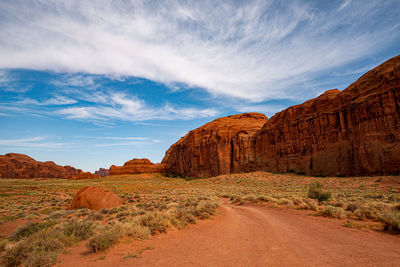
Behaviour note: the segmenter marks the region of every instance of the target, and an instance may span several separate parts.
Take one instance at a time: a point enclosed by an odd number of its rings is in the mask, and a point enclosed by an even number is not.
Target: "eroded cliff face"
[[[167,172],[194,177],[207,177],[230,173],[263,170],[277,172],[295,172],[316,175],[363,175],[396,174],[400,172],[400,55],[368,72],[343,91],[330,90],[318,97],[299,105],[293,106],[275,115],[269,120],[261,113],[246,113],[218,119],[190,132],[169,148],[163,160]]]
[[[5,155],[0,155],[0,178],[69,178],[82,172],[80,169],[76,169],[70,166],[60,166],[51,161],[44,162],[40,162],[35,160],[27,155],[14,153],[10,153]]]
[[[122,166],[118,166],[112,165],[109,170],[109,174],[112,175],[130,174],[151,173],[157,173],[164,172],[164,165],[160,164],[155,164],[150,161],[150,160],[144,158],[142,159],[133,159],[128,161]]]
[[[249,142],[254,134],[263,126],[267,119],[264,114],[256,113],[245,113],[217,119],[201,127],[191,131],[183,137],[168,150],[162,162],[165,166],[167,172],[193,177],[207,177],[241,171],[244,168],[243,163],[253,161]]]
[[[331,90],[314,99],[308,101],[300,105],[296,105],[274,115],[255,136],[252,144],[255,161],[255,169],[284,172],[292,171],[314,175],[359,175],[392,174],[400,173],[400,56],[397,56],[367,73],[343,91]]]

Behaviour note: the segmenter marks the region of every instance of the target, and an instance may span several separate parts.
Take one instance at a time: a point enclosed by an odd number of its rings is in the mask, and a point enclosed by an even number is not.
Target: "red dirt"
[[[12,235],[16,230],[19,226],[23,225],[28,222],[26,219],[22,219],[13,221],[9,222],[6,222],[0,225],[0,236],[2,236],[7,237]]]
[[[131,265],[140,266],[286,266],[357,266],[365,265],[382,266],[394,266],[400,263],[400,237],[372,231],[365,231],[346,228],[340,225],[343,221],[318,217],[308,216],[307,212],[283,209],[274,209],[255,205],[235,206],[225,202],[217,215],[213,220],[202,221],[197,225],[190,226],[180,231],[172,231],[167,234],[155,236],[151,239],[143,242],[121,243],[105,252],[96,254],[88,254],[83,245],[77,248],[72,248],[67,255],[61,255],[59,266],[127,266]],[[139,258],[123,259],[129,254],[134,254],[149,245],[153,250],[145,250]]]

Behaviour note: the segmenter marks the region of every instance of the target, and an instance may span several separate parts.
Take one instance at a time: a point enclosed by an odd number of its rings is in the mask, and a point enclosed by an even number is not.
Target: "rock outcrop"
[[[208,123],[201,127],[191,131],[183,137],[168,150],[162,162],[165,166],[167,172],[193,177],[207,177],[241,171],[250,168],[244,163],[254,161],[250,146],[251,137],[261,128],[268,119],[265,115],[258,113],[244,113],[221,118]]]
[[[110,175],[132,174],[149,173],[157,173],[164,172],[164,165],[162,164],[155,164],[150,161],[150,160],[144,158],[142,159],[133,159],[128,161],[122,166],[117,166],[113,165],[111,166],[109,171]]]
[[[122,200],[119,196],[112,192],[104,188],[91,187],[87,186],[80,189],[76,194],[67,209],[69,210],[73,209],[86,208],[96,210],[113,208],[122,205]]]
[[[35,160],[27,155],[14,153],[10,153],[5,155],[0,155],[0,178],[69,178],[82,172],[82,170],[74,168],[70,166],[60,166],[51,161],[44,162],[40,162]]]
[[[82,172],[78,174],[71,177],[72,180],[75,180],[88,179],[98,178],[101,177],[96,174],[93,174],[89,172]]]
[[[110,174],[109,169],[101,168],[97,171],[95,171],[95,174],[101,177],[109,176]]]
[[[246,113],[218,119],[190,132],[169,148],[163,160],[167,172],[194,177],[207,177],[230,173],[263,170],[277,172],[294,172],[315,175],[337,175],[342,176],[400,174],[400,56],[397,56],[365,74],[343,91],[330,90],[316,98],[299,105],[293,106],[276,114],[268,120],[264,115],[256,113]]]
[[[397,56],[368,72],[343,91],[331,90],[316,98],[299,105],[291,107],[273,116],[254,137],[254,163],[257,169],[282,172],[292,171],[314,175],[364,175],[399,174],[400,172],[400,56]]]

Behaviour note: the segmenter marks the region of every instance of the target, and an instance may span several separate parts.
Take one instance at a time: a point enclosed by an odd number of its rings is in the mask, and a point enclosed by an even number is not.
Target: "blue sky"
[[[63,165],[67,164],[89,171],[114,164],[119,165],[130,159],[146,157],[159,163],[168,147],[190,130],[216,118],[236,113],[256,111],[271,116],[282,109],[317,96],[326,90],[336,88],[342,90],[364,73],[388,59],[400,53],[400,2],[396,0],[377,1],[349,0],[326,1],[217,1],[158,1],[38,1],[2,0],[0,7],[0,154],[15,152],[27,154],[41,161],[51,160]]]

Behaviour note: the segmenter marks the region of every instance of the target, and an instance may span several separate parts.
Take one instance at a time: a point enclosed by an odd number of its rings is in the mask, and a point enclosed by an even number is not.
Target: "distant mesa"
[[[101,177],[109,176],[110,174],[110,173],[109,169],[101,168],[97,171],[95,171],[95,174]]]
[[[264,115],[256,113],[248,113],[220,118],[191,131],[170,147],[162,162],[166,166],[166,171],[185,176],[198,177],[208,177],[223,174],[261,170],[276,172],[293,172],[319,176],[387,175],[400,173],[400,56],[396,56],[365,74],[343,91],[330,90],[316,98],[288,108],[276,114],[268,120]]]
[[[77,180],[88,179],[99,178],[100,176],[96,174],[93,174],[89,172],[82,172],[80,173],[75,175],[71,177],[71,180]]]
[[[28,156],[23,154],[14,153],[10,153],[5,155],[0,155],[0,178],[22,178],[26,179],[33,178],[69,178],[82,172],[82,170],[74,168],[70,166],[62,166],[58,165],[51,161],[43,162],[39,162]]]
[[[163,164],[157,164],[153,163],[149,160],[144,158],[142,159],[136,159],[136,158],[126,162],[123,166],[118,166],[112,165],[109,170],[109,174],[112,175],[132,174],[151,173],[158,173],[165,172],[165,168]]]

